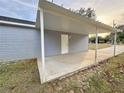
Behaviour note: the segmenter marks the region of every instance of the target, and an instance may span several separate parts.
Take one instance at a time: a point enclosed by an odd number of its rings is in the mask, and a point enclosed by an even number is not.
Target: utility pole
[[[114,56],[116,56],[116,50],[117,38],[117,31],[115,27],[116,25],[114,19],[113,21],[113,25],[114,37]]]
[[[95,63],[99,62],[98,61],[98,31],[97,22],[96,24],[96,35],[95,46],[96,44],[95,51]]]

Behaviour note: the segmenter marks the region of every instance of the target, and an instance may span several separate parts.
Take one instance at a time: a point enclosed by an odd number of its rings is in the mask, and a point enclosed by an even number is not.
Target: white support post
[[[46,81],[45,72],[45,52],[44,39],[44,20],[43,13],[43,9],[40,8],[40,26],[41,40],[41,48],[40,46],[41,50],[40,57],[38,59],[38,66],[40,77],[41,83],[44,83]]]
[[[98,32],[97,23],[96,25],[96,38],[95,42],[96,46],[95,51],[95,63],[99,62],[98,61]]]
[[[116,56],[116,50],[117,38],[117,32],[115,28],[115,22],[113,20],[113,24],[114,36],[114,56]]]

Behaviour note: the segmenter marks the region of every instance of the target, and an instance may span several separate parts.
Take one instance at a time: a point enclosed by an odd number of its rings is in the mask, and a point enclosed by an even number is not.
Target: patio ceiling
[[[44,25],[46,30],[56,31],[67,32],[73,33],[86,34],[95,34],[96,32],[96,26],[98,30],[98,33],[109,33],[113,31],[113,28],[112,27],[99,22],[97,22],[93,20],[80,15],[72,12],[71,11],[59,6],[54,4],[47,1],[43,1],[41,0],[39,3],[39,7],[43,9],[44,15]],[[38,10],[37,19],[36,26],[39,30],[40,26],[40,24],[39,19],[40,21],[40,14]]]

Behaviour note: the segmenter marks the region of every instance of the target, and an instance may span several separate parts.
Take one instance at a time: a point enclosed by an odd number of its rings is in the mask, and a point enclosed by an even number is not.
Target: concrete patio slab
[[[63,55],[60,56],[46,57],[46,80],[48,81],[56,78],[67,74],[80,69],[86,67],[87,67],[94,64],[95,62],[95,51],[93,50],[88,50],[90,51],[73,54]],[[114,49],[113,45],[112,47],[105,48],[103,49],[99,49],[98,52],[98,62],[99,62],[103,60],[107,59],[111,57],[113,57],[114,53],[113,51]],[[116,55],[120,54],[124,52],[124,45],[118,45],[116,49]]]

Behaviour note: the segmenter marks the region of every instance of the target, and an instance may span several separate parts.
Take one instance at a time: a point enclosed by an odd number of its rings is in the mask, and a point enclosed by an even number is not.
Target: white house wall
[[[61,34],[68,34],[69,36],[69,53],[74,53],[86,51],[88,50],[88,35],[77,34],[67,33],[56,31],[47,31],[49,30],[45,31],[45,52],[46,56],[50,56],[59,55],[61,54]]]
[[[45,31],[45,52],[46,56],[58,55],[61,54],[61,34],[59,32],[51,31]]]
[[[88,40],[88,35],[76,34],[69,34],[69,53],[73,53],[87,51],[88,49],[88,42],[89,38]]]
[[[40,31],[38,31],[32,28],[20,27],[16,26],[2,25],[0,27],[0,61],[13,60],[27,59],[36,58],[39,56],[40,56]],[[74,53],[88,50],[88,35],[77,34],[67,33],[55,31],[49,31],[45,30],[45,55],[48,56],[60,55],[61,53],[61,34],[68,34],[69,36],[69,53]]]
[[[36,58],[38,55],[38,53],[40,49],[40,31],[36,31],[35,29],[31,28],[19,27],[15,26],[11,26],[5,25],[7,26],[2,25],[4,26],[0,26],[0,60],[16,60],[25,59]]]

